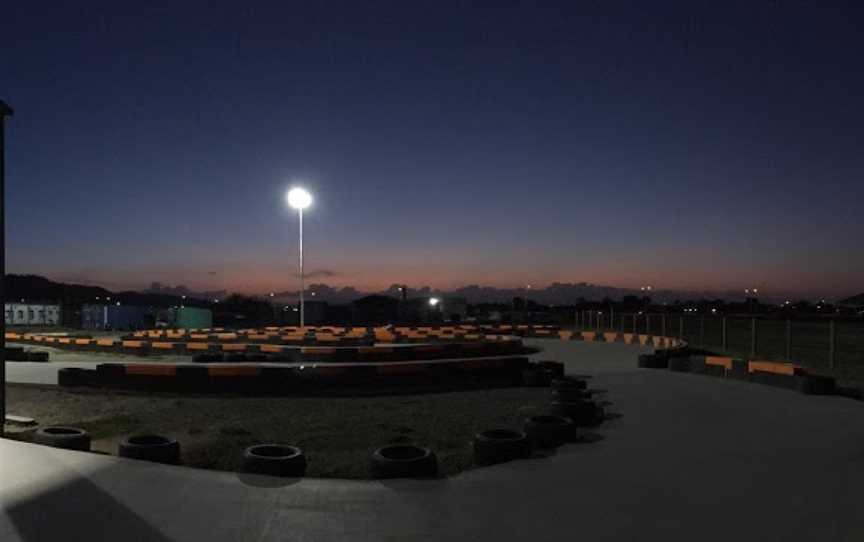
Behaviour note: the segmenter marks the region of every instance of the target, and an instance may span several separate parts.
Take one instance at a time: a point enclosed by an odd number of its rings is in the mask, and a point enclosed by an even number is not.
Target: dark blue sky
[[[112,287],[139,287],[152,282],[262,292],[295,287],[296,217],[284,207],[283,192],[292,182],[303,182],[317,199],[307,214],[307,266],[321,282],[371,289],[397,282],[446,288],[473,283],[501,286],[587,281],[612,285],[681,288],[759,288],[819,295],[851,294],[864,289],[864,253],[861,243],[864,157],[864,46],[862,10],[850,2],[750,2],[307,2],[192,4],[182,2],[16,4],[5,6],[0,24],[0,94],[17,112],[7,128],[8,269]]]

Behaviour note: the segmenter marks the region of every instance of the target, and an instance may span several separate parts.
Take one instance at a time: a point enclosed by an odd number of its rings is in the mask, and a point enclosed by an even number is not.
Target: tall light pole
[[[6,404],[6,387],[5,326],[5,248],[5,133],[5,117],[13,115],[13,111],[4,101],[0,100],[0,303],[3,307],[3,318],[0,324],[0,437],[5,436]]]
[[[300,187],[294,187],[288,191],[286,198],[289,205],[293,208],[298,210],[299,218],[299,257],[300,279],[300,326],[304,328],[305,324],[304,289],[305,291],[304,278],[303,245],[303,211],[312,204],[312,196],[304,189]]]

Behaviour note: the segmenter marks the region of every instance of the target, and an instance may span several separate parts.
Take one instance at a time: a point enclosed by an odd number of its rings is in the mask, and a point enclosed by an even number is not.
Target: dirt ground
[[[509,388],[416,395],[347,398],[343,397],[221,397],[67,391],[53,388],[9,384],[7,401],[10,412],[35,418],[40,425],[62,424],[84,428],[92,434],[94,451],[115,454],[119,438],[129,433],[154,432],[177,438],[181,444],[183,464],[200,468],[234,471],[238,468],[242,448],[259,443],[284,443],[300,446],[307,455],[309,477],[368,478],[367,460],[374,448],[391,443],[415,443],[431,447],[437,453],[441,475],[450,475],[471,467],[471,438],[477,431],[494,428],[521,428],[525,417],[545,412],[550,390],[541,388]],[[6,427],[17,438],[28,440],[33,429]]]

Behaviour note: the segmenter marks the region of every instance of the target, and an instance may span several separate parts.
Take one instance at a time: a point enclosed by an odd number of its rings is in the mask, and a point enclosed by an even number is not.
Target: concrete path
[[[540,358],[565,360],[569,371],[596,374],[593,386],[607,389],[621,417],[600,427],[601,442],[561,447],[553,456],[469,471],[450,479],[430,481],[399,480],[386,482],[303,479],[280,487],[260,487],[273,479],[241,480],[236,474],[163,466],[0,440],[0,540],[155,540],[261,541],[322,540],[545,540],[795,541],[864,540],[864,404],[837,397],[813,397],[746,383],[635,368],[637,348],[616,344],[537,342],[549,348]]]

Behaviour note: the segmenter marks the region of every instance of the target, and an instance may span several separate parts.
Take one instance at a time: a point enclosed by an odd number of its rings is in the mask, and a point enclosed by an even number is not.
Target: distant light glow
[[[440,299],[433,297],[434,298],[430,298],[429,301],[430,306],[434,307],[438,305],[440,301]]]
[[[286,198],[289,205],[293,208],[298,210],[302,210],[310,206],[312,202],[312,197],[310,193],[301,187],[296,187],[289,190]]]

